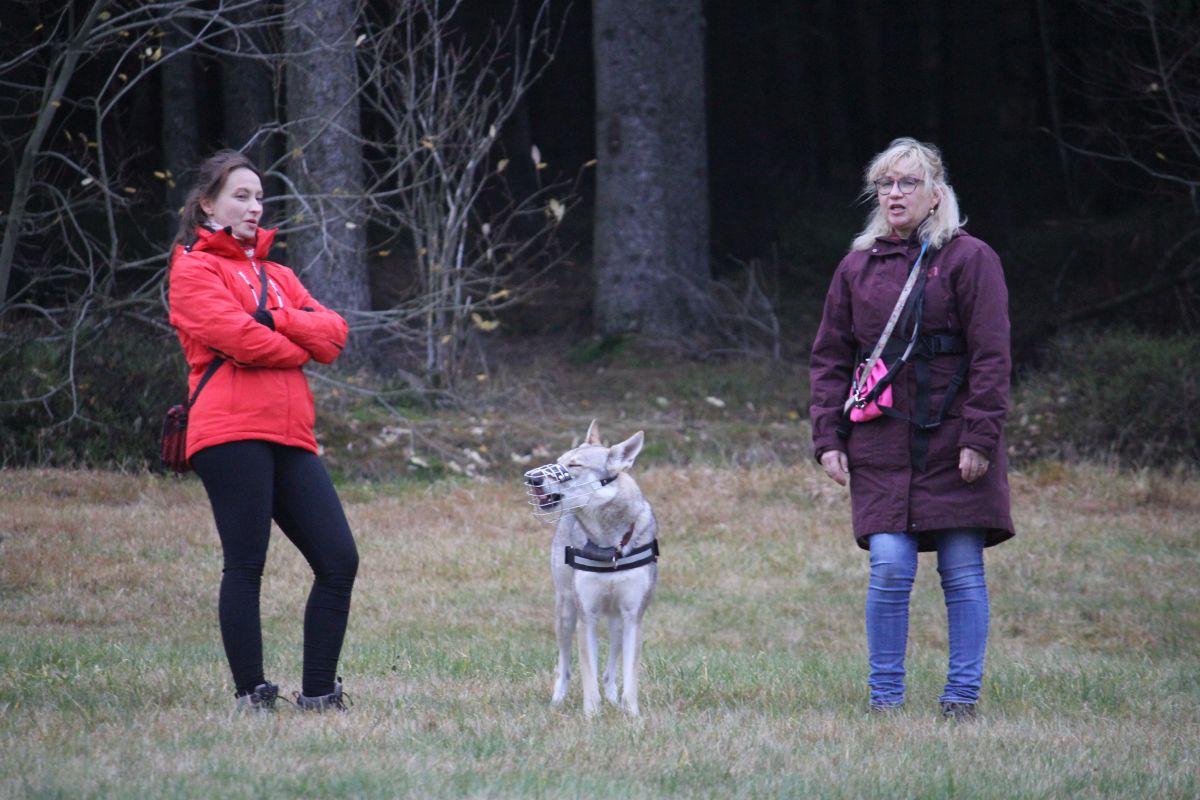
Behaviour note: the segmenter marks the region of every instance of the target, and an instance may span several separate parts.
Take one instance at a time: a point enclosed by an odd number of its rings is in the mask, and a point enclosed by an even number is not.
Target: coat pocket
[[[847,454],[851,469],[859,466],[866,467],[899,468],[906,466],[910,459],[908,436],[908,422],[887,417],[882,417],[865,423],[853,424],[847,443]]]
[[[930,433],[927,459],[929,463],[958,462],[960,449],[958,444],[961,434],[963,421],[961,417],[955,416],[945,418],[940,425]]]

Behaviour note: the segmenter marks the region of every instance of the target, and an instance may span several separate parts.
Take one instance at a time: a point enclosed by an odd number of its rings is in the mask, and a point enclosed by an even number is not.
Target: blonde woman
[[[958,202],[936,146],[902,137],[872,159],[865,171],[864,194],[873,205],[866,224],[834,273],[810,359],[812,429],[817,460],[831,480],[850,487],[854,538],[871,555],[866,614],[871,711],[884,712],[905,702],[905,664],[910,596],[920,551],[936,551],[949,626],[949,669],[940,702],[942,716],[958,720],[973,719],[982,683],[989,614],[982,550],[1012,537],[1004,428],[1009,396],[1010,349],[1007,291],[1000,259],[988,245],[963,231]],[[849,422],[847,402],[854,369],[873,354],[895,312],[899,318],[881,353],[890,375],[890,405],[877,392],[878,415],[866,421]],[[913,286],[904,304],[898,302],[906,284]]]

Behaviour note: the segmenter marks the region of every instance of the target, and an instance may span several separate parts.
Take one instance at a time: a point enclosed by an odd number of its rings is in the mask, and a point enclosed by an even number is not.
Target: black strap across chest
[[[957,394],[966,381],[970,360],[965,337],[955,334],[921,334],[926,274],[923,270],[899,328],[903,330],[911,325],[911,335],[906,339],[891,339],[884,348],[882,358],[888,366],[887,373],[863,399],[863,406],[874,402],[884,415],[909,422],[913,427],[910,450],[913,468],[920,472],[926,469],[930,434],[941,425]],[[878,398],[908,363],[913,364],[916,390],[911,417],[879,402]],[[930,363],[935,357],[962,354],[956,371],[949,381],[936,416],[929,416],[932,393]],[[848,438],[854,425],[846,413],[837,428],[838,435],[844,439]],[[862,360],[860,351],[855,358],[855,365]]]

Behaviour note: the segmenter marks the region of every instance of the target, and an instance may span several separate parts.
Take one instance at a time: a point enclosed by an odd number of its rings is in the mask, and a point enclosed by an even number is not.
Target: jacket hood
[[[245,258],[245,245],[233,236],[230,227],[215,231],[201,226],[196,228],[197,240],[191,247],[192,252],[207,252],[230,258]],[[278,229],[261,229],[257,230],[254,248],[254,259],[264,260],[269,251]]]

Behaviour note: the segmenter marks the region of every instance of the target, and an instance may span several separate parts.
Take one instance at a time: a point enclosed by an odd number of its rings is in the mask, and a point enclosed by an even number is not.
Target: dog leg
[[[572,599],[559,596],[556,600],[556,636],[559,652],[555,683],[552,698],[552,704],[557,706],[562,704],[566,696],[569,684],[572,642],[576,626],[576,608]]]
[[[639,717],[638,694],[638,673],[641,650],[641,626],[642,616],[640,611],[624,617],[623,636],[623,687],[621,707],[631,717]]]
[[[598,661],[597,654],[598,646],[597,631],[598,615],[593,611],[581,609],[582,625],[579,638],[580,672],[584,698],[584,714],[590,717],[599,713],[600,703],[600,692],[597,677]]]
[[[619,706],[617,683],[618,666],[622,648],[622,623],[620,615],[613,614],[609,616],[609,652],[603,679],[604,694],[607,700],[615,706]]]

